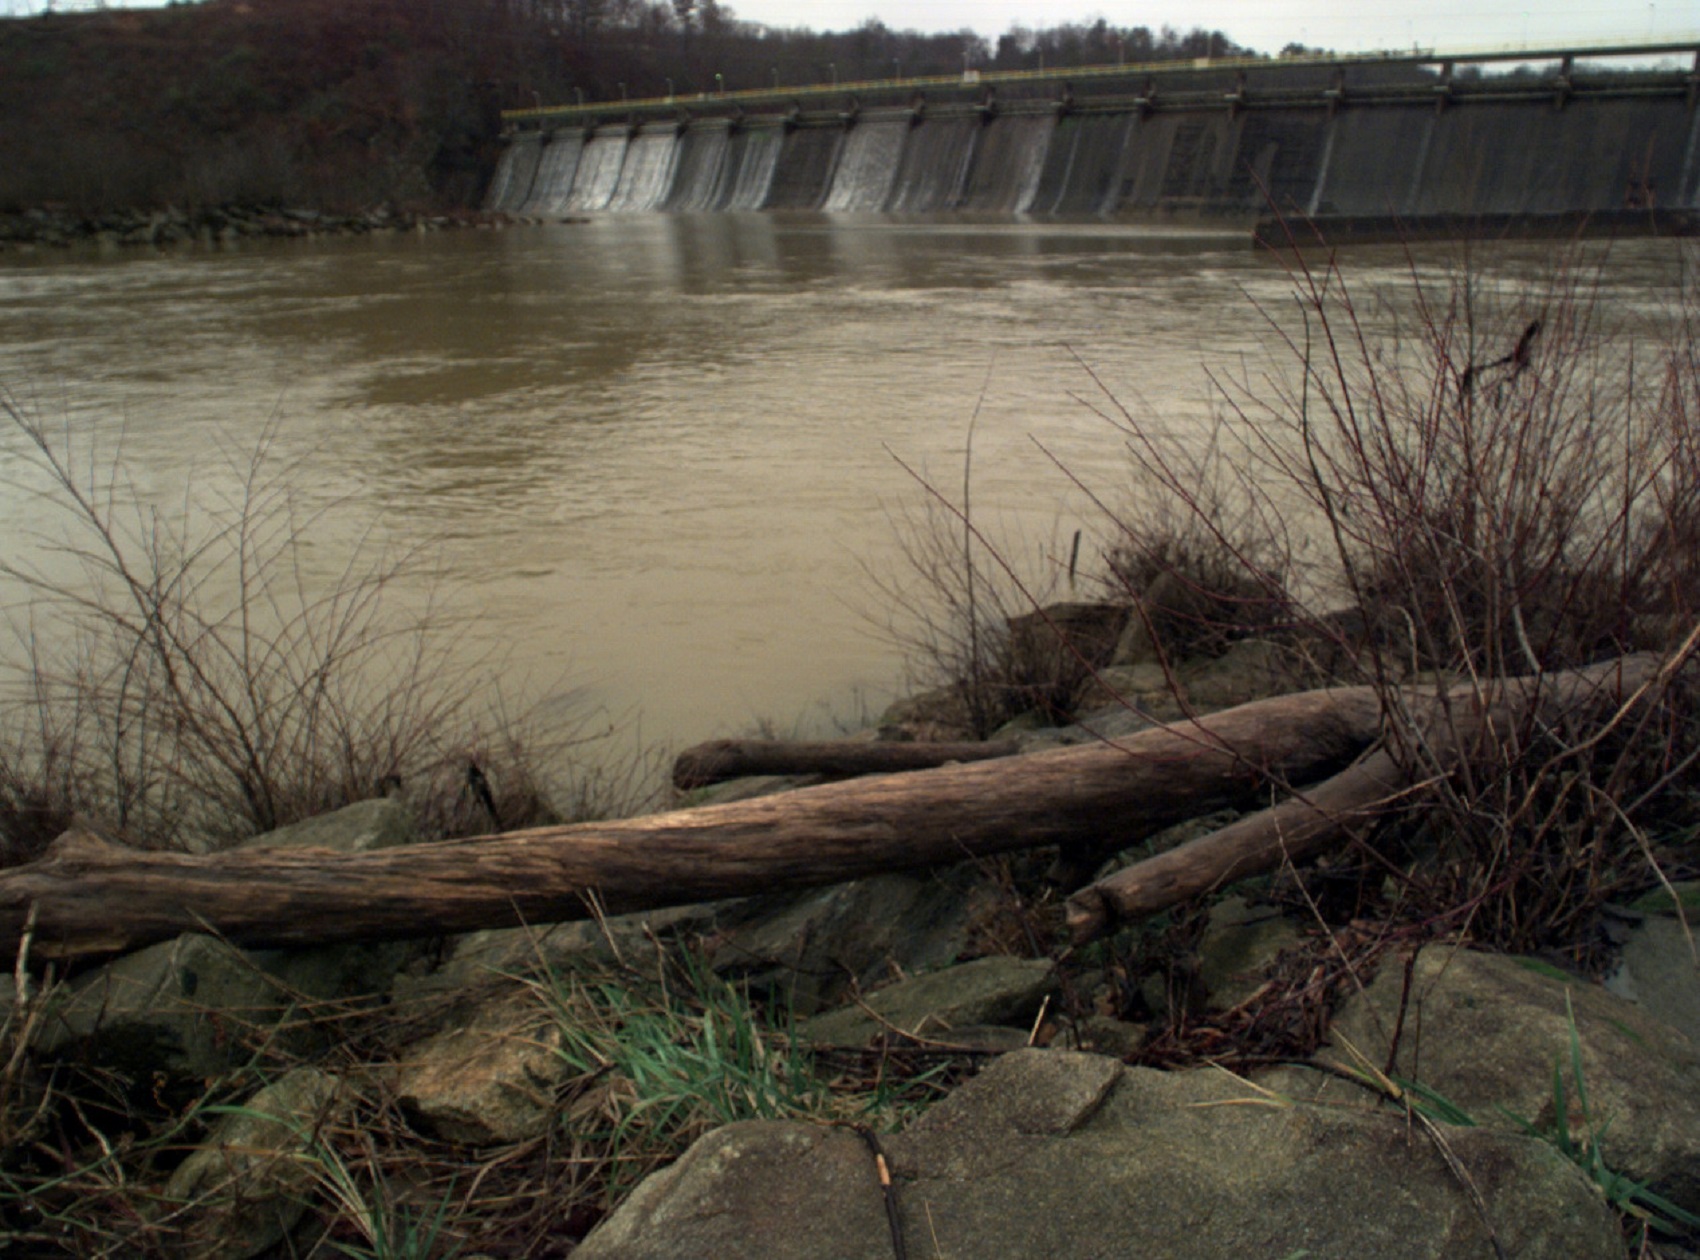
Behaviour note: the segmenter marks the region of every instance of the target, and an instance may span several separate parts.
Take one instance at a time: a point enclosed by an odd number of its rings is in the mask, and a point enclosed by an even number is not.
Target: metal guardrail
[[[514,129],[551,124],[595,123],[623,116],[633,120],[684,114],[737,115],[747,107],[770,106],[777,112],[832,100],[931,91],[975,92],[1006,85],[1047,84],[1061,86],[1119,78],[1140,79],[1159,85],[1163,79],[1206,72],[1244,72],[1323,67],[1342,71],[1365,66],[1441,67],[1444,79],[1451,81],[1454,67],[1512,63],[1559,63],[1566,86],[1575,63],[1592,59],[1689,55],[1694,59],[1684,78],[1691,96],[1700,88],[1700,35],[1688,40],[1566,47],[1394,51],[1346,55],[1306,54],[1284,57],[1195,58],[1190,60],[1085,66],[1026,71],[968,71],[964,74],[850,81],[589,102],[502,111],[503,126]]]

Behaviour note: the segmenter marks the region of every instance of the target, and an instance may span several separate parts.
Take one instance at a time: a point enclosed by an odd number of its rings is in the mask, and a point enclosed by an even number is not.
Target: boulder
[[[426,1129],[449,1141],[471,1146],[523,1141],[543,1134],[554,1113],[554,1094],[569,1072],[558,1052],[561,1032],[532,989],[518,985],[477,1010],[465,1025],[445,1029],[409,1047],[394,1070],[394,1088],[401,1104]]]
[[[390,993],[395,1001],[417,1009],[431,1002],[446,1006],[463,996],[485,993],[517,978],[542,976],[585,962],[618,963],[652,959],[655,939],[711,931],[721,902],[644,911],[604,918],[508,929],[489,929],[458,936],[449,941],[442,961],[427,971],[397,976]]]
[[[985,898],[996,894],[975,863],[963,863],[939,873],[894,873],[855,880],[816,890],[751,899],[725,907],[709,940],[711,962],[718,972],[734,974],[753,987],[780,993],[796,1015],[808,1015],[841,1002],[853,989],[872,989],[896,975],[939,969],[955,962],[966,946],[969,932]]]
[[[997,1259],[1158,1256],[1179,1260],[1301,1256],[1426,1260],[1493,1254],[1492,1239],[1515,1260],[1622,1260],[1624,1248],[1615,1216],[1578,1171],[1543,1141],[1478,1128],[1446,1132],[1447,1154],[1401,1114],[1364,1108],[1313,1107],[1263,1095],[1225,1072],[1201,1071],[1167,1074],[1073,1052],[1027,1050],[1005,1056],[928,1112],[906,1132],[881,1139],[897,1197],[897,1221],[911,1253]],[[857,1136],[843,1129],[784,1122],[745,1122],[706,1134],[677,1163],[645,1180],[575,1251],[575,1260],[725,1260],[760,1255],[766,1260],[887,1260],[894,1254],[873,1155]]]
[[[1622,946],[1618,967],[1604,981],[1609,992],[1637,1004],[1648,1013],[1700,1044],[1700,972],[1696,965],[1692,934],[1678,919],[1661,916],[1650,917],[1632,929]]]
[[[675,1164],[645,1179],[572,1253],[579,1260],[726,1260],[891,1260],[892,1252],[879,1186],[866,1145],[848,1129],[779,1121],[747,1121],[720,1128],[694,1143]]]
[[[894,1030],[920,1038],[949,1041],[953,1029],[977,1025],[1025,1025],[1035,1016],[1045,998],[1055,990],[1058,982],[1053,965],[1047,960],[1028,960],[996,955],[907,979],[867,994],[857,1005],[845,1007],[802,1021],[798,1030],[801,1037],[819,1044],[862,1046],[875,1036]]]
[[[1247,639],[1232,643],[1220,655],[1188,662],[1181,672],[1184,694],[1193,711],[1202,713],[1215,712],[1293,690],[1294,681],[1285,651],[1269,640]]]
[[[1210,713],[1293,690],[1297,682],[1288,652],[1268,640],[1246,639],[1224,645],[1219,654],[1194,656],[1173,663],[1172,674],[1151,661],[1114,666],[1098,671],[1081,693],[1080,711],[1095,714],[1130,708],[1159,721],[1175,721],[1189,713]]]
[[[979,737],[961,685],[949,684],[895,699],[884,711],[877,722],[878,738],[882,740],[947,742]]]
[[[366,852],[413,843],[417,837],[413,818],[401,804],[391,799],[379,798],[360,802],[255,836],[236,846],[245,849],[285,849],[324,848],[346,853]]]
[[[1137,594],[1139,609],[1131,609],[1112,654],[1111,664],[1132,665],[1158,660],[1166,653],[1171,660],[1189,655],[1219,651],[1222,645],[1280,619],[1280,608],[1263,586],[1245,574],[1219,575],[1213,583],[1202,583],[1198,578],[1171,570],[1159,571]]]
[[[1437,1091],[1486,1126],[1518,1130],[1517,1116],[1545,1129],[1564,1121],[1578,1142],[1588,1139],[1573,1079],[1566,1091],[1569,1116],[1555,1115],[1554,1066],[1570,1077],[1572,1012],[1581,1047],[1582,1069],[1592,1126],[1608,1168],[1644,1183],[1689,1212],[1700,1212],[1700,1044],[1599,986],[1567,977],[1546,964],[1433,945],[1421,951],[1414,968],[1393,1072]],[[1386,1062],[1404,987],[1403,967],[1386,963],[1364,991],[1347,999],[1331,1025],[1336,1048],[1325,1056],[1344,1066],[1353,1060],[1342,1044],[1347,1040],[1379,1068]],[[1336,1093],[1349,1086],[1327,1085],[1322,1092]]]
[[[1148,729],[1166,719],[1155,709],[1145,703],[1145,693],[1111,687],[1112,698],[1106,704],[1083,711],[1072,725],[1038,732],[1020,741],[1024,751],[1037,751],[1049,747],[1067,746],[1119,739]],[[1108,679],[1119,671],[1106,670],[1097,675],[1101,680]],[[1172,704],[1172,696],[1165,691],[1162,697]]]
[[[296,1068],[245,1101],[239,1109],[224,1116],[173,1173],[164,1191],[167,1198],[183,1205],[176,1217],[178,1254],[198,1260],[246,1260],[280,1243],[295,1227],[304,1212],[315,1177],[310,1145],[335,1102],[338,1084],[333,1077],[311,1068]]]
[[[1149,1038],[1152,1030],[1148,1025],[1124,1020],[1102,1014],[1092,1014],[1077,1022],[1072,1030],[1072,1048],[1089,1051],[1119,1059],[1125,1059],[1139,1050]]]
[[[159,1071],[196,1077],[215,1076],[247,1062],[262,1045],[274,1055],[301,1052],[300,1033],[274,1037],[274,1027],[294,1000],[287,988],[241,951],[211,935],[187,934],[127,955],[70,983],[44,1019],[36,1049],[50,1058],[75,1054],[118,1071],[140,1076]]]
[[[1142,662],[1137,664],[1109,666],[1096,671],[1082,689],[1077,704],[1080,725],[1092,725],[1120,713],[1141,714],[1145,720],[1138,729],[1160,722],[1172,721],[1183,715],[1170,674],[1154,662]]]
[[[388,989],[397,974],[429,950],[425,939],[412,940],[353,944],[345,943],[290,950],[250,950],[249,957],[301,997],[312,1002],[375,997]],[[236,847],[247,849],[289,849],[322,848],[347,853],[360,853],[415,843],[417,836],[413,815],[397,801],[385,798],[363,801],[250,838]]]
[[[1198,978],[1211,1008],[1230,1009],[1252,996],[1265,982],[1265,972],[1284,950],[1300,943],[1302,936],[1299,925],[1275,907],[1250,905],[1243,897],[1230,895],[1212,906],[1198,949]]]
[[[729,803],[782,793],[824,782],[824,777],[816,775],[750,775],[731,779],[691,791],[680,803],[681,807],[695,807]]]
[[[1025,673],[1044,678],[1068,678],[1110,663],[1133,611],[1128,605],[1103,602],[1062,602],[1007,619],[1010,659]]]

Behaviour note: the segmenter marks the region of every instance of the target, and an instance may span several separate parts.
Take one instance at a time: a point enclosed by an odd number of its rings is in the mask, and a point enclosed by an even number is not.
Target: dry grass
[[[278,1126],[298,1139],[279,1155],[306,1215],[285,1241],[265,1255],[433,1260],[470,1253],[547,1257],[567,1254],[643,1175],[672,1160],[697,1136],[730,1120],[766,1117],[892,1128],[936,1098],[955,1060],[939,1056],[840,1056],[820,1061],[794,1036],[788,1010],[762,1003],[715,975],[685,947],[657,941],[652,971],[611,963],[542,964],[500,982],[560,1031],[561,1080],[550,1094],[543,1131],[524,1141],[488,1146],[454,1144],[432,1134],[395,1096],[390,1065],[407,1036],[453,1018],[453,1008],[353,1009],[329,1003],[305,1005],[298,1016],[330,1033],[310,1063],[338,1081],[335,1101],[316,1114],[288,1117]],[[20,1023],[0,1029],[0,1125],[0,1247],[16,1256],[143,1257],[180,1255],[208,1230],[207,1203],[177,1203],[165,1193],[172,1171],[231,1115],[257,1116],[245,1100],[295,1062],[270,1057],[205,1081],[166,1077],[138,1081],[68,1058],[41,1072],[24,1051],[31,1030]],[[200,1198],[240,1193],[240,1179],[204,1184]],[[267,1042],[267,1028],[232,1031]]]

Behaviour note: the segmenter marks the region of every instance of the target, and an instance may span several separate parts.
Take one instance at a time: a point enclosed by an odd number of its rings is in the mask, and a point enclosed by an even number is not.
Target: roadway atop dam
[[[1492,231],[1572,230],[1589,222],[1613,231],[1689,231],[1700,200],[1700,39],[1685,42],[1467,53],[1412,52],[1343,57],[1223,59],[789,86],[556,105],[504,113],[508,144],[485,202],[489,208],[534,217],[634,211],[817,210],[832,212],[1108,217],[1152,221],[1248,223],[1275,211],[1370,235],[1395,223],[1442,233],[1467,221]]]

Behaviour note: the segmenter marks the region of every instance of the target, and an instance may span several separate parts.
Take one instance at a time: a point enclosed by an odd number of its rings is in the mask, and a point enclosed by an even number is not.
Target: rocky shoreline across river
[[[404,232],[429,232],[462,229],[493,229],[528,222],[501,212],[458,210],[443,212],[400,210],[384,205],[351,212],[335,212],[307,208],[224,205],[185,210],[173,207],[149,210],[135,209],[92,214],[42,207],[0,215],[0,252],[44,247],[58,249],[88,243],[106,247],[158,247],[196,243],[208,245],[263,238],[304,238]]]

